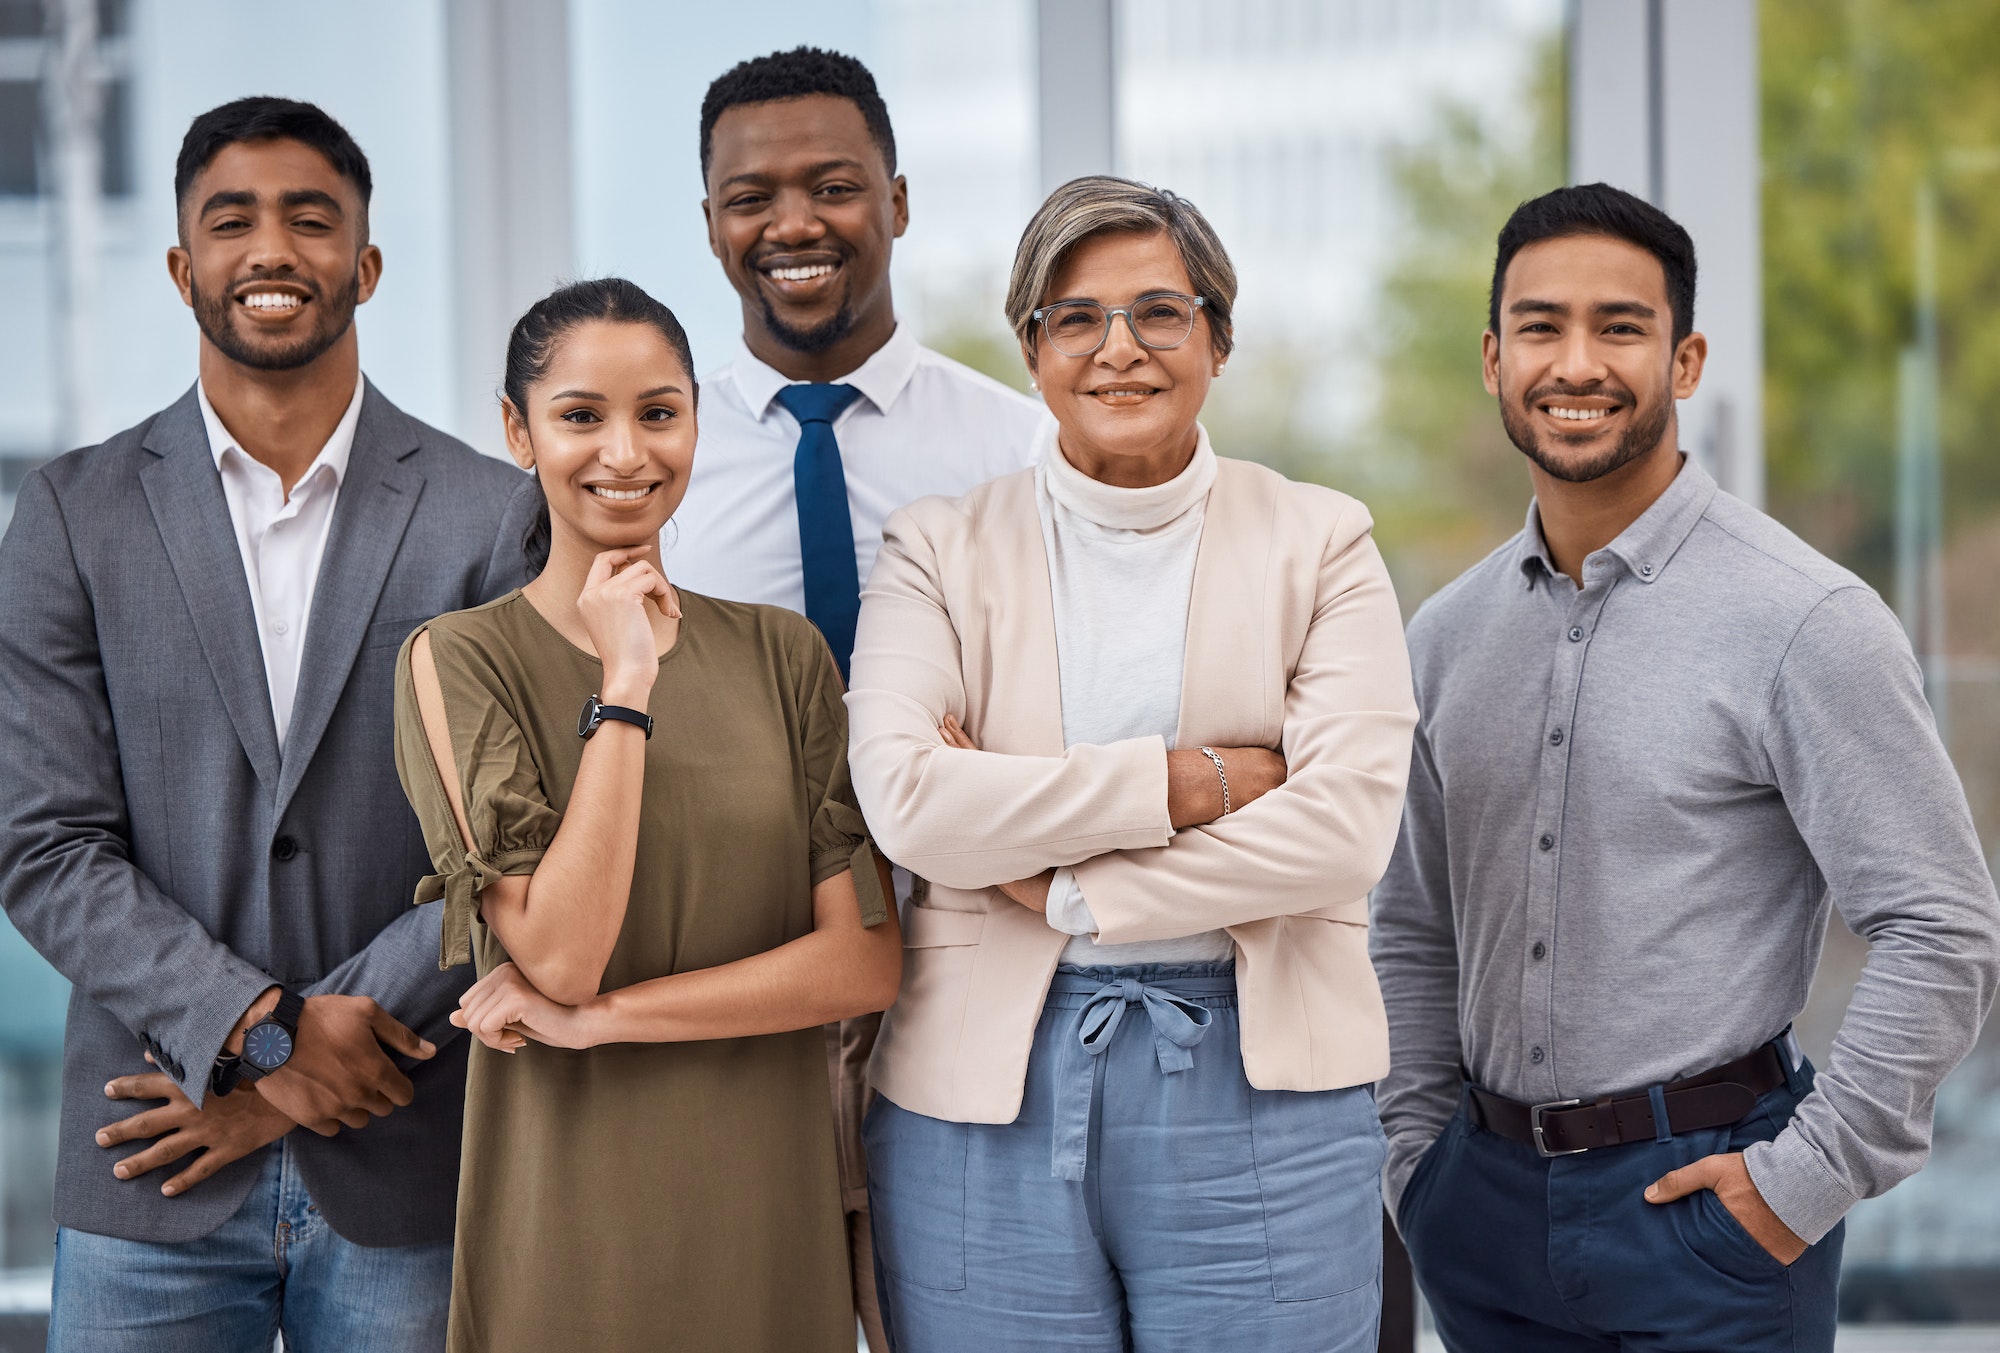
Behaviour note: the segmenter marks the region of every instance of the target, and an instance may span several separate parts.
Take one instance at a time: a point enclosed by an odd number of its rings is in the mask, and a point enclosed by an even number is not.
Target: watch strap
[[[649,740],[652,735],[654,724],[652,717],[643,711],[627,707],[600,704],[596,708],[600,720],[616,720],[632,724],[642,729]]]
[[[242,1063],[237,1055],[224,1052],[218,1054],[212,1066],[210,1076],[211,1093],[226,1096],[234,1091],[241,1079]]]
[[[650,715],[641,710],[601,703],[597,695],[592,694],[587,700],[579,720],[578,733],[584,739],[590,738],[604,721],[611,720],[625,722],[641,728],[648,739],[653,735],[654,721]]]
[[[280,1024],[296,1039],[298,1027],[305,1003],[304,997],[288,988],[281,987],[279,1000],[268,1018]]]

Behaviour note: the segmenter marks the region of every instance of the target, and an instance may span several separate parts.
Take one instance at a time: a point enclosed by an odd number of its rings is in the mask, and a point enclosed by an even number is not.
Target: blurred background
[[[1683,407],[1683,443],[1733,489],[1872,582],[1905,619],[1989,852],[2000,838],[2000,456],[1989,443],[2000,409],[2000,0],[812,0],[736,6],[627,0],[346,0],[336,5],[177,0],[0,0],[0,526],[27,469],[164,407],[193,381],[197,335],[163,268],[174,233],[172,162],[190,118],[227,98],[269,92],[321,102],[371,155],[384,283],[359,318],[364,366],[385,393],[415,415],[497,452],[495,389],[507,325],[560,277],[625,274],[677,308],[704,370],[733,353],[739,312],[701,231],[696,115],[706,83],[741,58],[803,42],[840,48],[874,68],[894,121],[914,219],[894,258],[899,314],[927,343],[1025,389],[999,306],[1015,237],[1048,186],[1106,168],[1175,188],[1208,212],[1240,266],[1239,347],[1207,418],[1217,448],[1361,495],[1371,505],[1406,611],[1521,526],[1527,478],[1480,384],[1478,353],[1495,232],[1515,202],[1566,181],[1610,180],[1656,201],[1693,231],[1703,266],[1697,319],[1715,354],[1701,395]],[[1843,1298],[1843,1348],[2000,1348],[2000,1035],[1990,1034],[1938,1097],[1935,1156],[1925,1173],[1851,1214]],[[0,1348],[46,1310],[63,983],[0,921]],[[1835,921],[1802,1033],[1822,1063],[1867,947]]]

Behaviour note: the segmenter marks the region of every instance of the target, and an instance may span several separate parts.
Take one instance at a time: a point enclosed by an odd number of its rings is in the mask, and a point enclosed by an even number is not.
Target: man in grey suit
[[[280,1329],[289,1349],[433,1350],[444,1343],[465,1052],[447,1021],[467,976],[439,971],[439,907],[410,905],[427,853],[396,778],[392,747],[393,664],[400,642],[426,618],[486,601],[522,582],[531,481],[400,412],[361,376],[352,312],[373,293],[382,262],[368,235],[369,169],[349,134],[315,106],[264,97],[230,103],[195,120],[176,166],[180,237],[168,266],[201,331],[199,383],[171,407],[100,445],[72,452],[26,478],[0,557],[0,899],[20,932],[71,982],[55,1212],[59,1227],[50,1348],[267,1353]]]

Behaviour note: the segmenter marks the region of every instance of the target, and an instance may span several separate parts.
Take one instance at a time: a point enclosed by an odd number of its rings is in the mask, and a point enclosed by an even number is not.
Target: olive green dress
[[[448,1345],[482,1353],[664,1349],[742,1353],[853,1350],[855,1338],[822,1029],[738,1039],[561,1050],[532,1042],[514,1055],[471,1046]],[[852,866],[868,925],[887,914],[865,828],[849,786],[840,680],[820,634],[795,613],[681,593],[683,626],[653,689],[636,863],[626,917],[601,986],[606,991],[775,949],[813,929],[812,886]],[[531,873],[555,836],[583,755],[577,715],[602,678],[600,662],[567,642],[518,592],[428,625],[472,846],[463,844],[414,702],[407,643],[397,665],[397,762],[438,872],[418,887],[417,902],[444,898],[443,964],[474,960],[483,975],[507,957],[477,913],[477,891],[501,875]]]

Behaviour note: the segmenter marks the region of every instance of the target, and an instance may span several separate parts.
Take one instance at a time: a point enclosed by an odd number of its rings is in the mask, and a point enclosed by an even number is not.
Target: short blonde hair
[[[1238,287],[1234,265],[1210,224],[1191,202],[1167,190],[1107,174],[1074,179],[1055,190],[1030,220],[1019,241],[1005,303],[1005,314],[1018,339],[1032,352],[1033,311],[1043,304],[1047,291],[1072,252],[1085,241],[1108,233],[1166,234],[1177,247],[1195,293],[1203,297],[1215,356],[1226,359],[1233,346],[1232,315]]]

